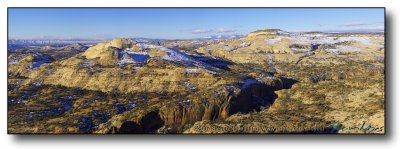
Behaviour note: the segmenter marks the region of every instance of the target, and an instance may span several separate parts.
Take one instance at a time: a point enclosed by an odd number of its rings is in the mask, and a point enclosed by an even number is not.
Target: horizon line
[[[118,36],[102,38],[84,37],[51,37],[51,35],[42,35],[45,37],[8,37],[7,41],[8,40],[104,40],[109,40],[117,38],[141,39],[165,40],[189,40],[202,39],[215,38],[215,36],[247,36],[248,32],[247,34],[229,34],[211,35],[212,37],[208,36],[192,38],[162,38],[142,37],[118,37]],[[309,33],[313,32],[330,33],[360,33],[358,34],[365,33],[385,33],[385,29],[380,30],[380,29],[376,30],[326,30],[322,31],[318,30],[298,31],[286,31],[293,34],[298,33]]]

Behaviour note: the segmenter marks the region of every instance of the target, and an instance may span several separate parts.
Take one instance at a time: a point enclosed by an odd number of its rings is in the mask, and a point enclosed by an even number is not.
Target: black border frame
[[[145,134],[147,133],[141,134],[92,134],[76,133],[78,134],[70,133],[57,134],[45,133],[10,133],[8,130],[8,103],[7,106],[7,135],[14,135],[23,137],[28,136],[87,136],[139,136],[143,135],[150,136],[232,136],[272,136],[276,135],[293,136],[303,136],[301,135],[310,136],[349,136],[387,136],[388,127],[387,118],[387,85],[387,54],[387,41],[387,18],[386,7],[7,7],[7,50],[8,50],[9,40],[9,10],[12,9],[56,9],[60,8],[65,9],[107,9],[111,8],[128,9],[147,9],[151,8],[164,9],[211,9],[238,9],[242,8],[261,9],[284,9],[282,8],[291,9],[383,9],[384,13],[384,49],[384,129],[383,127],[384,133],[381,134],[377,133],[342,133],[338,134],[326,133],[239,133],[217,134],[206,134],[202,133],[196,134]],[[7,59],[7,74],[9,62]],[[7,75],[7,89],[8,87],[8,73]],[[7,51],[6,60],[8,57],[8,51]],[[7,100],[8,98],[8,90],[7,92]]]

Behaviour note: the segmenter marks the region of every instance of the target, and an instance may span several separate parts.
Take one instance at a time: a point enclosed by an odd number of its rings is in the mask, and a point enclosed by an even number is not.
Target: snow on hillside
[[[47,55],[41,54],[36,54],[35,56],[34,54],[32,61],[30,62],[31,66],[30,64],[30,69],[34,69],[38,68],[42,65],[48,63],[50,63],[54,61],[54,59]]]
[[[269,38],[265,39],[266,42],[270,44],[273,44],[278,42],[282,40],[282,38],[281,37],[278,37],[274,38]]]
[[[153,49],[157,48],[161,51],[167,52],[165,53],[167,54],[163,56],[162,59],[179,62],[186,61],[191,61],[195,60],[193,58],[189,56],[184,53],[177,51],[173,49],[168,48],[161,46],[152,45],[143,43],[137,43],[137,46],[139,46],[140,51],[145,51],[145,49]]]
[[[199,61],[184,53],[176,50],[175,49],[167,48],[162,46],[154,45],[143,43],[138,43],[136,45],[139,47],[139,51],[136,52],[131,49],[127,49],[119,51],[119,55],[120,57],[118,63],[120,65],[136,63],[143,63],[147,61],[150,57],[148,53],[151,49],[157,49],[161,52],[165,52],[165,55],[161,57],[161,59],[169,61],[177,62],[182,63],[187,67],[191,67],[196,66],[196,68],[188,68],[187,73],[194,73],[198,71],[198,70],[202,70],[208,73],[212,74],[216,74],[215,70],[219,70],[216,68],[208,64],[201,61]]]
[[[234,51],[236,49],[234,47],[226,45],[224,45],[224,49],[228,51]]]
[[[340,37],[339,40],[342,41],[352,41],[361,43],[365,45],[369,45],[367,46],[373,45],[370,40],[369,38],[365,37]]]
[[[10,64],[16,64],[19,60],[19,58],[15,56],[16,57],[12,57],[9,63]]]
[[[167,53],[164,57],[163,55],[163,59],[173,61],[193,61],[194,59],[187,55],[181,52],[171,49],[163,47],[161,48],[159,49],[166,52]]]
[[[336,46],[336,48],[332,49],[326,49],[327,52],[330,52],[334,54],[340,54],[353,52],[357,52],[361,51],[361,49],[356,47],[350,46]]]
[[[119,57],[119,61],[117,63],[120,65],[130,64],[139,63],[143,63],[147,61],[151,57],[146,53],[148,52],[136,52],[131,49],[128,49],[124,50],[119,50],[118,53]]]
[[[297,36],[292,36],[288,37],[293,43],[298,44],[308,45],[309,44],[333,44],[343,42],[357,42],[361,43],[365,45],[373,45],[370,41],[368,37],[341,37],[327,36],[329,35],[311,37],[305,36],[299,36],[295,35]]]
[[[200,73],[200,71],[204,71],[211,74],[217,74],[217,72],[209,70],[205,68],[187,68],[185,69],[186,73]]]

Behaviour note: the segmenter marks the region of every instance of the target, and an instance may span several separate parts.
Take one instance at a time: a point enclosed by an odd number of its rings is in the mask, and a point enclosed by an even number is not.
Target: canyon
[[[14,134],[38,133],[43,134],[49,133],[64,134],[76,133],[95,134],[133,134],[137,133],[166,134],[208,134],[251,133],[255,134],[280,133],[384,133],[385,61],[385,48],[384,33],[330,33],[314,32],[292,33],[277,29],[266,29],[252,32],[246,36],[229,39],[144,41],[125,38],[119,38],[87,44],[74,43],[56,47],[47,45],[37,47],[8,49],[8,132]],[[345,129],[358,127],[362,123],[369,125],[369,129]]]

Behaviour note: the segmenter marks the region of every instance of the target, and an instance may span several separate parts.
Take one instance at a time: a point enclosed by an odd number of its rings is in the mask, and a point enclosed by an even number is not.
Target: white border
[[[100,149],[105,148],[144,148],[153,147],[164,148],[168,147],[179,148],[233,148],[294,148],[303,147],[311,149],[332,148],[366,148],[396,148],[400,147],[399,134],[397,127],[400,123],[398,117],[400,107],[399,102],[399,79],[395,76],[400,76],[398,66],[400,57],[397,46],[397,36],[400,32],[394,27],[398,26],[400,6],[397,1],[383,0],[285,0],[180,0],[142,0],[138,1],[128,0],[112,0],[108,1],[90,0],[24,0],[2,0],[0,8],[0,26],[1,32],[0,39],[1,51],[0,65],[1,95],[3,101],[0,105],[1,112],[0,133],[1,137],[0,139],[2,147],[9,149],[23,147],[28,147],[32,149],[65,149],[91,147]],[[291,135],[280,135],[258,136],[251,135],[237,136],[157,136],[81,136],[74,135],[70,136],[21,136],[7,135],[6,125],[7,115],[7,105],[5,100],[7,99],[6,53],[7,43],[7,7],[386,7],[387,17],[387,32],[387,39],[391,44],[386,50],[392,50],[387,55],[386,71],[387,71],[387,101],[388,105],[387,114],[387,136],[327,136],[315,135],[309,136]]]

